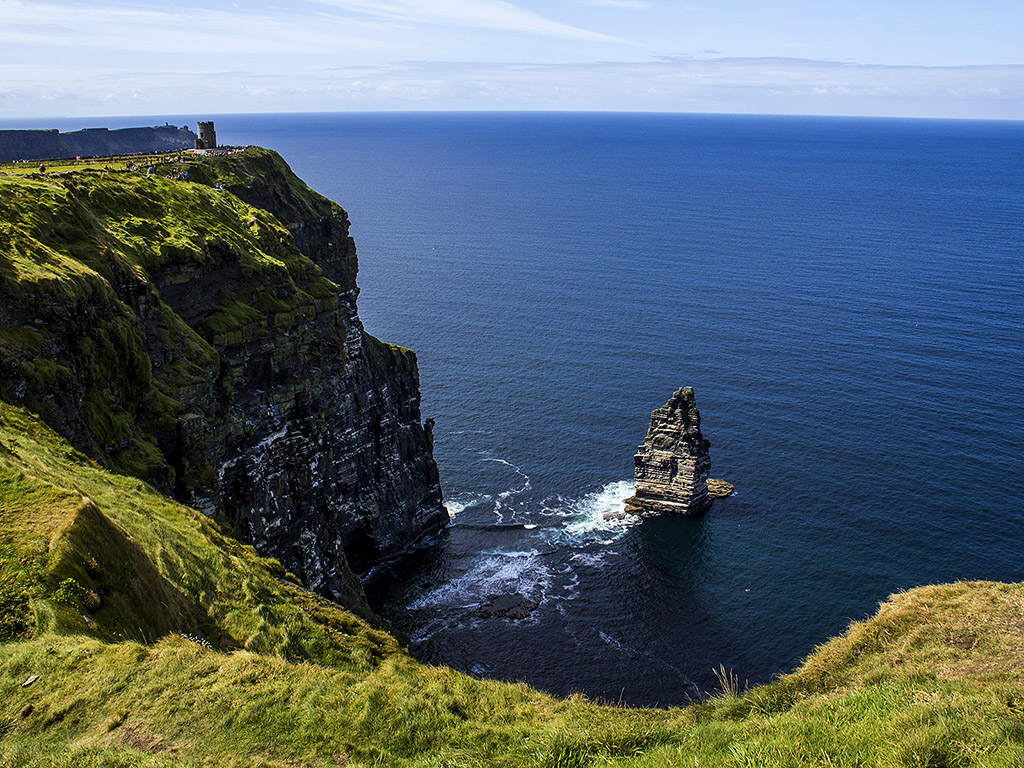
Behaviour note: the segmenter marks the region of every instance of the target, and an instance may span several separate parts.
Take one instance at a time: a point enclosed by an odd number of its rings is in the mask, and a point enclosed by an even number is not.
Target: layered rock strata
[[[734,486],[730,483],[724,480],[712,478],[707,478],[707,494],[710,499],[725,498],[731,495],[734,490]]]
[[[704,513],[710,505],[707,485],[710,468],[709,441],[703,437],[700,428],[700,418],[692,387],[679,388],[666,404],[652,412],[650,425],[646,437],[635,455],[635,471],[636,493],[626,501],[626,511],[635,514],[657,514],[695,516]]]
[[[161,175],[85,171],[56,176],[0,177],[0,218],[7,228],[0,232],[0,398],[32,408],[79,449],[117,471],[138,476],[232,525],[236,534],[298,575],[307,586],[351,604],[360,590],[349,566],[364,567],[397,554],[447,523],[432,447],[431,424],[421,422],[417,363],[413,351],[379,341],[365,332],[357,315],[356,254],[345,210],[306,187],[274,152],[256,149],[159,169]]]

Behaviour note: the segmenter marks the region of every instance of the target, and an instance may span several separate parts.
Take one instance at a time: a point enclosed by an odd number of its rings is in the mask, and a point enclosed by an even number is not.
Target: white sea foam
[[[637,519],[625,513],[625,500],[635,492],[635,484],[631,481],[616,481],[607,484],[599,490],[586,495],[577,501],[568,504],[572,519],[564,527],[564,532],[576,539],[606,538],[608,534],[612,534],[612,541]]]
[[[529,531],[518,549],[501,549],[481,552],[474,556],[458,575],[419,596],[407,608],[432,616],[414,639],[421,643],[447,627],[471,625],[478,609],[489,604],[495,595],[520,595],[541,605],[560,605],[572,601],[578,594],[581,586],[577,566],[602,567],[606,553],[573,552],[567,561],[561,557],[547,557],[551,552],[546,546],[535,550],[529,542],[537,542],[536,535],[558,547],[575,548],[613,542],[637,519],[624,514],[624,500],[635,492],[632,481],[615,481],[577,499],[549,499],[542,505],[545,516],[555,515],[566,520],[563,526],[539,526],[533,522],[524,524],[524,530]],[[502,501],[529,490],[531,481],[524,472],[504,459],[486,459],[510,467],[523,480],[520,484],[498,495],[460,494],[447,503],[452,517],[476,504],[490,502],[494,504],[494,513],[501,518]]]
[[[506,522],[505,516],[502,509],[511,509],[513,520],[515,515],[515,510],[511,508],[510,502],[513,498],[531,489],[530,477],[517,466],[504,459],[493,457],[485,457],[482,461],[500,464],[509,468],[522,480],[521,484],[499,493],[494,501],[493,511],[498,520],[499,525]]]
[[[498,458],[488,457],[483,461],[501,464],[510,468],[517,475],[521,478],[522,482],[520,486],[504,491],[498,495],[498,499],[507,499],[531,489],[531,482],[529,476],[517,466],[506,460]]]
[[[573,554],[569,559],[570,563],[583,565],[594,568],[604,567],[608,556],[607,552],[602,551],[598,553],[578,552]]]
[[[552,599],[557,601],[570,602],[579,595],[580,579],[579,574],[570,562],[561,573],[566,578],[561,587],[562,595],[553,595]]]
[[[632,649],[629,649],[616,639],[602,630],[598,630],[598,634],[605,643],[620,651],[631,653]]]
[[[467,509],[478,504],[493,500],[489,494],[462,494],[455,498],[451,499],[446,499],[444,503],[448,511],[450,518],[454,519],[461,513]]]
[[[483,552],[463,574],[426,593],[409,605],[410,610],[423,610],[442,606],[449,607],[472,608],[486,603],[492,596],[502,594],[518,594],[540,602],[551,585],[551,572],[538,550],[513,551],[499,551]]]

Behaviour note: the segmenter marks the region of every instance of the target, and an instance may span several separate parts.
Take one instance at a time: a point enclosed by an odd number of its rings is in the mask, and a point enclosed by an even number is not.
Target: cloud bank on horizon
[[[734,112],[1024,119],[1024,67],[1017,33],[1024,27],[1024,3],[990,0],[979,10],[953,0],[883,2],[832,0],[720,0],[712,5],[662,0],[276,0],[183,2],[173,6],[141,0],[107,0],[101,4],[74,0],[0,0],[0,115],[10,117],[298,111],[532,109]]]

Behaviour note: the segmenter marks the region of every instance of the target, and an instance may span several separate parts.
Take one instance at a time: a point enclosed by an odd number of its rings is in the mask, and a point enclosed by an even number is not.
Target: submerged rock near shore
[[[700,417],[692,387],[679,388],[666,404],[653,412],[647,435],[635,456],[636,494],[625,501],[627,512],[635,514],[647,513],[690,516],[701,515],[711,504],[708,492],[708,475],[710,470],[709,441],[703,437],[700,428]]]

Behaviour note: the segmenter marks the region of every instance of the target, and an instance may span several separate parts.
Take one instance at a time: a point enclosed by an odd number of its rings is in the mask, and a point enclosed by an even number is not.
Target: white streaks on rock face
[[[711,503],[706,489],[710,468],[709,443],[700,432],[700,419],[692,387],[678,389],[664,406],[652,412],[651,423],[646,437],[635,456],[636,494],[626,501],[626,511],[636,514],[660,514],[693,516],[703,514]]]
[[[195,489],[193,503],[227,519],[237,535],[265,555],[275,557],[309,587],[347,603],[346,596],[359,588],[349,568],[359,569],[401,553],[448,522],[432,448],[431,422],[422,422],[416,357],[412,351],[380,342],[364,332],[357,310],[356,255],[345,214],[287,220],[294,244],[339,290],[317,298],[309,312],[269,315],[262,320],[258,332],[217,339],[218,370],[215,391],[185,406],[202,414],[190,420],[192,438],[182,448],[182,465],[211,467],[210,481]],[[263,180],[257,179],[252,189],[237,195],[286,219],[305,206],[260,193]],[[217,294],[244,295],[253,280],[242,270],[223,269],[218,274]],[[279,298],[292,296],[292,276],[282,271],[273,287]],[[193,280],[179,291],[182,312],[189,306]]]
[[[346,360],[341,354],[322,362],[316,376],[304,377],[305,389],[279,428],[277,419],[267,418],[253,429],[249,445],[240,445],[218,467],[220,508],[242,538],[254,544],[261,553],[274,556],[312,588],[342,598],[349,566],[357,569],[401,553],[426,534],[436,531],[448,522],[432,455],[429,428],[420,422],[418,384],[413,353],[396,349],[380,356],[379,343],[365,336],[358,325],[350,335],[362,340],[355,356]],[[289,386],[302,375],[280,377]]]

